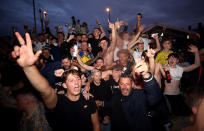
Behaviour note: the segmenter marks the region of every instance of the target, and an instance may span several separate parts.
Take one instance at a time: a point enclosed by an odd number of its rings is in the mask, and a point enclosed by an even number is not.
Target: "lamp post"
[[[35,7],[35,0],[33,0],[33,10],[34,22],[34,32],[37,32],[36,25],[36,20]]]
[[[43,33],[44,32],[43,25],[43,20],[42,16],[43,18],[42,13],[42,9],[39,9],[40,16],[41,26],[41,32]]]
[[[108,12],[109,22],[110,20],[110,8],[108,6],[106,9],[107,14]]]
[[[41,28],[42,34],[44,31],[43,24],[45,20],[45,18],[47,14],[46,10],[39,9],[40,17],[41,24]]]
[[[47,14],[46,10],[44,10],[43,13],[43,19],[45,22],[45,18]]]

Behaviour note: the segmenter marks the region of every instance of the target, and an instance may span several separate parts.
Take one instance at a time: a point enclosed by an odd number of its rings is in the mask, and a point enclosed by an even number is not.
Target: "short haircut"
[[[96,27],[95,26],[94,31],[96,29],[100,31],[100,28]]]
[[[61,58],[61,60],[68,58],[66,59],[70,60],[73,58],[69,55],[69,54],[63,54]]]
[[[81,78],[81,76],[80,72],[74,69],[71,69],[66,71],[62,74],[61,79],[62,79],[62,83],[65,83],[67,79],[67,78],[70,74],[75,75]]]
[[[130,52],[126,49],[121,49],[121,51],[120,49],[117,53],[118,58],[120,54],[124,54],[128,56],[129,58],[130,56]]]
[[[101,71],[95,68],[92,70],[91,71],[91,75],[92,75],[97,72],[101,72]]]
[[[110,40],[106,37],[102,37],[104,38],[101,38],[99,43],[104,40],[108,42],[108,48],[110,45]]]
[[[131,74],[122,73],[119,80],[119,82],[121,78],[129,78],[131,81],[131,83],[133,79],[132,78]]]
[[[45,47],[42,48],[42,51],[46,50],[50,51],[50,48],[45,46]]]
[[[43,36],[43,33],[39,33],[38,36]]]
[[[113,65],[112,70],[118,71],[122,71],[123,67],[122,66],[117,64],[117,65],[114,66]]]
[[[204,97],[204,89],[203,87],[199,87],[199,86],[197,87],[189,88],[185,91],[184,95],[186,104],[190,107],[197,106],[199,106],[201,102],[201,101]]]
[[[168,38],[163,38],[161,42],[161,46],[162,45],[167,41],[170,41],[168,42],[172,43],[172,40]]]
[[[100,60],[104,61],[105,60],[101,57],[99,57],[95,62],[96,64],[98,60]]]
[[[81,36],[85,35],[87,38],[87,34],[82,34]]]
[[[172,53],[168,55],[168,60],[171,56],[172,57],[179,59],[179,54],[177,53]]]

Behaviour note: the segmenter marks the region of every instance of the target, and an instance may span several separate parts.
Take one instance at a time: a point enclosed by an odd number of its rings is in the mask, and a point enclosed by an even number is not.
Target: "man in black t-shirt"
[[[88,41],[88,43],[90,43],[92,47],[92,49],[95,49],[93,50],[92,51],[92,52],[95,58],[97,55],[99,51],[100,53],[101,49],[99,46],[99,44],[101,40],[106,34],[104,30],[103,29],[103,28],[100,23],[98,19],[97,22],[98,26],[99,24],[99,28],[97,28],[95,27],[93,31],[93,35],[94,37],[93,38],[89,38]]]
[[[102,75],[101,71],[97,70],[98,69],[94,69],[90,72],[92,73],[92,77],[93,81],[90,85],[90,88],[89,93],[91,93],[94,97],[95,101],[99,111],[99,115],[101,122],[101,123],[106,125],[110,123],[109,122],[110,110],[107,108],[103,108],[101,107],[103,102],[103,101],[108,100],[112,99],[111,98],[111,87],[107,84],[109,83],[105,81],[101,78],[102,76]]]
[[[53,109],[56,116],[56,129],[59,130],[79,131],[83,130],[88,131],[93,129],[95,131],[99,131],[100,127],[97,110],[96,111],[96,106],[93,100],[86,100],[80,95],[81,89],[81,79],[78,71],[74,70],[69,70],[64,72],[62,78],[62,86],[67,89],[66,95],[57,95],[54,89],[50,87],[48,82],[40,73],[34,64],[37,60],[41,52],[42,51],[38,51],[35,55],[33,52],[32,47],[32,43],[30,37],[28,33],[25,34],[26,42],[24,40],[18,32],[14,33],[18,39],[21,46],[15,46],[12,54],[13,58],[16,58],[19,66],[22,67],[27,77],[33,86],[41,95],[45,105],[49,109]]]
[[[120,65],[115,65],[113,68],[112,72],[112,76],[110,76],[110,79],[106,82],[110,85],[108,86],[111,86],[112,94],[116,91],[119,90],[119,80],[122,72],[122,68],[124,68]]]

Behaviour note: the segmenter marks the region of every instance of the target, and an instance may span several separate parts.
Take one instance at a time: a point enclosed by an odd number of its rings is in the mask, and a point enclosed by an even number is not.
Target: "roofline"
[[[143,31],[143,33],[145,33],[152,29],[153,28],[157,26],[163,27],[164,26],[167,28],[165,29],[171,29],[175,30],[186,33],[191,34],[195,34],[197,33],[193,31],[183,30],[185,29],[180,29],[175,27],[163,25],[161,24],[154,24],[152,25],[148,28]]]

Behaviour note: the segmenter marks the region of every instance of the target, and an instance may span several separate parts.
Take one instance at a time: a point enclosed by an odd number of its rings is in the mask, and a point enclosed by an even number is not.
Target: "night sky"
[[[105,10],[106,6],[111,8],[111,20],[114,21],[118,18],[121,20],[127,21],[131,27],[136,23],[136,19],[137,13],[141,12],[143,15],[142,23],[146,24],[146,27],[150,26],[155,23],[168,25],[176,27],[183,28],[187,29],[188,25],[193,25],[191,26],[196,27],[198,22],[204,23],[204,0],[141,0],[80,0],[36,0],[36,17],[37,21],[38,31],[39,33],[41,27],[40,23],[39,8],[45,9],[48,13],[47,18],[51,19],[50,20],[50,27],[53,33],[54,31],[54,26],[59,25],[64,25],[67,23],[71,23],[71,16],[75,16],[76,19],[80,19],[81,23],[85,20],[88,24],[91,31],[96,25],[96,17],[100,20],[102,25],[107,29],[107,23],[108,15]],[[11,28],[14,24],[20,32],[23,33],[23,25],[26,24],[31,28],[33,27],[33,15],[32,0],[0,0],[0,36],[5,35],[11,35]]]

